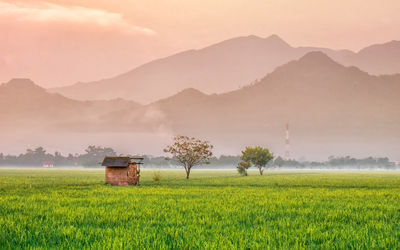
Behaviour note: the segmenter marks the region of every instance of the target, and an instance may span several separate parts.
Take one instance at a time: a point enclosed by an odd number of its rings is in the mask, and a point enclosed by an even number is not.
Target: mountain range
[[[0,126],[3,130],[9,128],[13,129],[17,128],[22,129],[42,128],[46,130],[51,129],[59,130],[68,127],[67,131],[72,129],[76,124],[80,124],[75,129],[81,130],[83,124],[95,124],[98,122],[106,122],[105,117],[109,117],[115,113],[134,110],[142,106],[136,102],[119,99],[115,99],[107,101],[79,101],[68,98],[56,93],[50,93],[45,89],[37,85],[29,79],[13,79],[8,82],[0,85],[0,115],[2,118],[0,122]]]
[[[209,137],[227,147],[233,142],[241,145],[252,144],[268,145],[277,150],[283,148],[284,124],[289,121],[292,133],[292,142],[303,155],[320,152],[376,152],[400,155],[394,149],[400,147],[400,75],[382,76],[373,76],[354,67],[346,67],[339,64],[321,52],[311,52],[299,59],[281,66],[253,85],[234,91],[218,95],[206,95],[192,89],[186,90],[172,97],[153,103],[164,112],[174,131],[186,134],[196,134],[203,137]]]
[[[289,122],[292,146],[296,156],[306,155],[315,158],[323,158],[331,154],[372,155],[380,155],[400,158],[398,150],[400,143],[400,74],[377,76],[371,75],[353,66],[345,67],[321,52],[310,52],[300,58],[281,65],[261,79],[239,89],[219,94],[207,94],[193,88],[187,88],[169,97],[144,105],[120,99],[107,101],[79,101],[46,91],[27,80],[14,80],[0,86],[0,115],[5,118],[0,125],[15,130],[19,128],[40,128],[48,134],[52,131],[57,134],[63,133],[67,138],[69,133],[79,134],[80,140],[103,133],[113,132],[113,139],[127,141],[127,133],[134,138],[147,133],[149,138],[140,137],[140,147],[132,143],[131,147],[152,148],[159,151],[164,145],[154,143],[154,134],[166,135],[185,134],[208,139],[217,145],[221,153],[238,152],[246,145],[264,145],[281,155],[284,144],[284,125]],[[104,139],[104,145],[111,140]],[[66,143],[60,139],[59,144]]]
[[[136,101],[140,103],[150,103],[162,98],[170,96],[186,88],[194,88],[208,94],[217,93],[222,93],[240,88],[262,78],[268,73],[272,72],[275,68],[290,61],[298,59],[308,53],[314,51],[321,51],[336,61],[346,66],[355,66],[373,75],[400,73],[400,41],[394,41],[383,44],[373,45],[363,49],[356,53],[349,50],[334,50],[326,48],[312,47],[293,47],[276,35],[265,38],[254,36],[238,37],[215,44],[202,49],[185,51],[174,55],[147,63],[121,75],[93,82],[77,83],[70,86],[52,89],[49,91],[59,93],[67,97],[80,100],[93,100],[122,98]]]

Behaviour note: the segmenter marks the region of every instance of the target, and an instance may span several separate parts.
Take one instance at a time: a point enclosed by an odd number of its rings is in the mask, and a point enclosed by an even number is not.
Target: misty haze
[[[62,1],[56,0],[0,0],[0,229],[0,248],[11,249],[52,248],[85,249],[351,249],[399,249],[400,165],[400,12],[400,1],[315,1],[233,1],[85,0]]]

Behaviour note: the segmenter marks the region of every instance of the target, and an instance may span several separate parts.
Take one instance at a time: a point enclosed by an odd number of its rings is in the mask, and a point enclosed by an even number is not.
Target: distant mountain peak
[[[25,78],[15,78],[13,79],[12,79],[8,82],[3,84],[2,86],[8,89],[12,89],[24,91],[25,90],[29,90],[44,91],[44,89],[34,83],[31,79]]]
[[[187,88],[185,89],[184,89],[177,94],[178,95],[197,96],[205,96],[207,95],[197,89],[193,88]]]
[[[7,84],[26,84],[35,85],[35,84],[31,79],[27,78],[15,78],[11,79],[8,83],[7,81]]]
[[[332,63],[337,64],[336,62],[327,55],[325,53],[318,51],[313,51],[306,54],[298,60],[299,62],[308,63],[318,64],[323,63]]]
[[[265,38],[265,40],[273,40],[281,42],[285,42],[286,43],[282,38],[275,34],[273,34]]]
[[[361,54],[371,52],[371,51],[382,50],[389,51],[387,50],[394,51],[392,50],[400,51],[400,41],[396,40],[391,40],[393,41],[385,42],[387,43],[375,44],[364,48],[357,53]]]
[[[241,49],[244,47],[250,47],[259,46],[261,45],[266,46],[277,49],[282,49],[291,48],[291,46],[285,41],[277,35],[274,34],[265,38],[264,38],[254,35],[242,36],[229,39],[216,44],[214,44],[208,47],[203,48],[202,50],[205,50],[211,48],[223,48],[227,46],[229,47],[232,46],[237,46],[237,49]]]
[[[203,99],[203,98],[208,96],[208,95],[194,88],[186,88],[174,95],[158,101],[156,103],[174,102],[177,103],[184,103],[188,102],[197,101]]]
[[[259,40],[263,38],[260,37],[255,35],[249,35],[245,37],[244,38]]]
[[[263,38],[254,35],[251,35],[247,36],[243,36],[235,37],[230,39],[224,40],[220,42],[201,49],[199,50],[206,50],[212,48],[223,48],[227,46],[243,46],[247,44],[248,45],[253,43],[262,42],[263,40]]]
[[[290,44],[289,44],[280,37],[278,35],[274,34],[273,34],[269,36],[264,39],[266,41],[267,41],[272,44],[281,45],[290,47]]]
[[[269,75],[279,74],[292,75],[298,74],[296,73],[301,72],[302,75],[305,71],[307,75],[317,72],[321,73],[322,72],[329,73],[329,72],[333,73],[341,69],[345,69],[346,67],[338,63],[329,57],[329,56],[322,52],[317,51],[313,51],[306,54],[302,57],[297,60],[290,61],[290,62],[279,67],[273,72]]]
[[[265,38],[268,39],[278,39],[282,40],[277,34],[273,34],[267,37]]]

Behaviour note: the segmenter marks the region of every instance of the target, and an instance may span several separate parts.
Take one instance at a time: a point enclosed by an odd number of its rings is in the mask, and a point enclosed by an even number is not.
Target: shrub
[[[237,168],[238,173],[243,176],[248,176],[247,169],[252,165],[248,162],[242,161],[238,163]]]
[[[157,182],[161,180],[161,175],[160,171],[154,171],[153,173],[152,180]]]

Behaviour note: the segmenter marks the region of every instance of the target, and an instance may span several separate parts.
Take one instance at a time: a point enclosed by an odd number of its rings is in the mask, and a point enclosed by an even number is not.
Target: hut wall
[[[128,178],[128,168],[124,167],[106,167],[105,175],[106,179],[106,183],[114,185],[125,186],[129,185]]]

